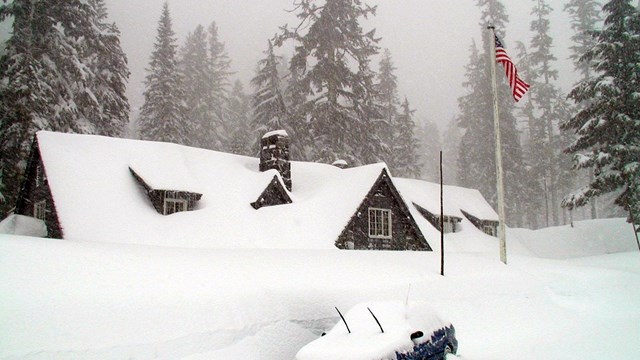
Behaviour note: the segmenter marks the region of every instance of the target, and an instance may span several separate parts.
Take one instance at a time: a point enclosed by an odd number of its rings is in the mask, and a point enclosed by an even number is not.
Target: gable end
[[[63,239],[63,231],[59,221],[54,201],[46,174],[46,170],[43,162],[38,144],[36,135],[32,144],[26,170],[20,192],[17,199],[15,211],[16,214],[42,219],[46,225],[49,238]]]
[[[272,179],[265,189],[260,195],[256,201],[251,203],[251,206],[256,210],[266,206],[272,206],[293,203],[290,197],[284,188],[276,175]]]
[[[381,173],[336,241],[335,246],[341,249],[369,249],[392,250],[412,250],[433,251],[417,225],[406,204],[397,190],[386,170],[384,168]],[[373,232],[371,226],[386,227],[379,233],[377,228]]]

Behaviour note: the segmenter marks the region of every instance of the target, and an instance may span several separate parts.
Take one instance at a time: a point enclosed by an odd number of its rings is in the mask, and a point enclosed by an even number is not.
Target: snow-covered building
[[[433,185],[422,181],[393,178],[384,163],[348,168],[316,163],[289,161],[288,135],[281,131],[268,133],[262,138],[260,159],[166,143],[41,131],[37,133],[27,168],[27,176],[16,206],[16,213],[41,219],[46,223],[49,237],[56,238],[188,247],[232,248],[313,248],[431,250],[429,243],[436,229],[423,216],[425,210],[434,214],[431,207],[440,203],[425,196],[433,196]],[[445,217],[454,226],[462,217],[462,209],[481,219],[487,213],[473,212],[484,206],[490,208],[481,196],[467,209],[452,201],[445,210]],[[446,187],[454,194],[453,187]]]

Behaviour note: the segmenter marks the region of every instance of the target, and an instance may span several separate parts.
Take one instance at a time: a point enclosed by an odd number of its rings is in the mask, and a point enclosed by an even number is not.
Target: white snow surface
[[[430,252],[344,251],[333,249],[212,249],[123,244],[116,239],[108,242],[44,239],[0,234],[0,359],[293,359],[298,351],[340,322],[334,308],[347,309],[361,302],[394,301],[425,302],[456,327],[459,359],[640,359],[640,255],[629,225],[622,218],[579,222],[573,228],[566,226],[534,231],[510,229],[507,236],[508,266],[499,262],[497,239],[470,231],[446,235],[445,276],[440,276],[439,251]],[[585,258],[584,247],[591,249]],[[562,250],[562,257],[552,255]]]

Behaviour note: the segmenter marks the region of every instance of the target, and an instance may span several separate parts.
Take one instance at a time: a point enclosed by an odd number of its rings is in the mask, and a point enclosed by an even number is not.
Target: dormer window
[[[369,238],[388,239],[392,239],[392,225],[391,210],[387,209],[369,208]]]
[[[178,212],[186,211],[188,203],[186,199],[180,198],[175,191],[166,191],[165,193],[163,211],[163,215],[169,215]]]

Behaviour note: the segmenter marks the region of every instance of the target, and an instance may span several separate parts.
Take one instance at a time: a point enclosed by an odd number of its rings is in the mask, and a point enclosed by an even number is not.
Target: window
[[[46,208],[46,200],[35,202],[33,212],[33,217],[44,221],[45,220]]]
[[[187,211],[187,200],[181,198],[173,191],[165,191],[164,208],[164,215],[169,215],[178,212]]]
[[[495,232],[496,232],[493,226],[485,225],[483,227],[484,234],[485,233],[492,236],[496,236]]]
[[[43,166],[42,168],[41,164],[37,164],[39,165],[36,165],[36,171],[35,178],[36,186],[39,187],[44,185],[46,180],[46,175],[45,177]]]
[[[379,238],[388,239],[392,238],[392,233],[391,210],[385,209],[369,208],[369,237],[375,238]]]

